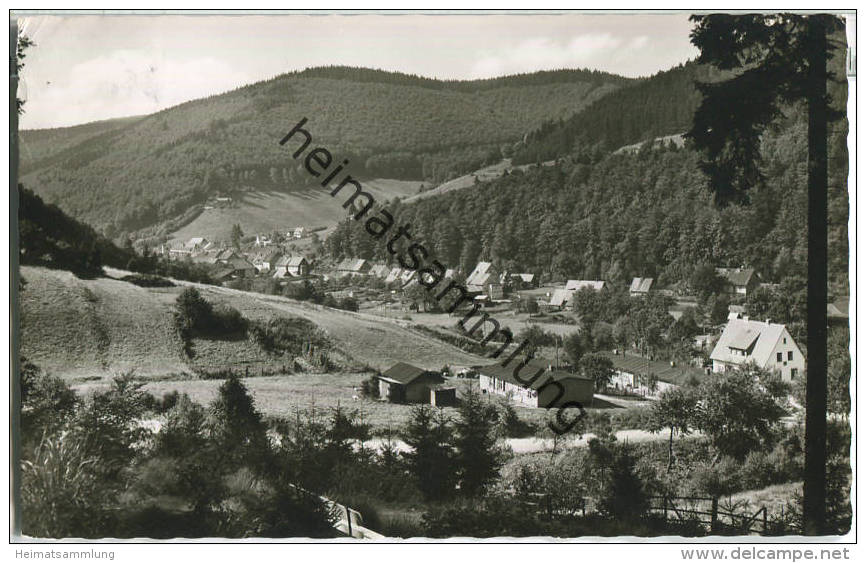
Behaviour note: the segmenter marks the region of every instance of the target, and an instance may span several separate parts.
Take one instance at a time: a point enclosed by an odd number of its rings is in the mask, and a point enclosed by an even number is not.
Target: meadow
[[[232,225],[241,224],[246,234],[270,233],[276,230],[283,232],[297,226],[313,227],[322,226],[329,227],[334,225],[345,217],[345,211],[341,206],[341,202],[330,196],[327,190],[306,189],[299,191],[286,192],[278,191],[257,191],[237,192],[232,207],[206,209],[195,219],[169,235],[170,242],[184,242],[193,237],[204,237],[210,240],[230,240]],[[403,198],[417,193],[422,182],[387,179],[372,179],[362,182],[365,189],[378,201],[384,202],[396,198]],[[324,238],[324,234],[320,232],[320,237]]]

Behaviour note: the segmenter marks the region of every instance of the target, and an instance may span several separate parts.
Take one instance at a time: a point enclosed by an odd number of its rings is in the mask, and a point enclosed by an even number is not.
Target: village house
[[[249,261],[245,258],[234,253],[231,257],[219,261],[218,263],[231,270],[231,277],[244,278],[254,277],[257,272],[256,267]]]
[[[671,387],[684,385],[691,379],[699,380],[705,377],[705,373],[701,369],[688,365],[680,365],[652,360],[638,355],[622,353],[602,352],[603,356],[611,360],[614,366],[615,374],[611,381],[610,385],[619,390],[644,396],[657,396]]]
[[[843,298],[827,304],[827,316],[829,324],[845,325],[849,325],[849,310],[850,304],[848,298]]]
[[[753,268],[716,268],[716,272],[721,278],[725,280],[725,290],[728,294],[746,296],[752,291],[759,286],[759,282],[758,277]]]
[[[386,278],[390,272],[390,268],[386,265],[382,264],[376,264],[378,265],[372,266],[369,272],[370,275],[379,278]]]
[[[223,281],[234,278],[245,278],[254,277],[258,271],[257,267],[244,257],[239,254],[233,249],[229,248],[220,250],[209,250],[198,254],[193,257],[194,262],[216,266],[210,276],[219,281]]]
[[[404,287],[412,282],[413,279],[415,279],[416,271],[417,270],[407,269],[402,271],[400,276],[400,280]]]
[[[521,364],[517,361],[504,367],[499,363],[476,368],[479,374],[479,387],[483,392],[507,397],[512,401],[531,407],[549,408],[561,406],[569,402],[578,402],[585,406],[590,406],[593,400],[594,384],[592,379],[558,370],[554,370],[550,365],[544,364],[537,360],[532,360],[515,374],[515,369]]]
[[[574,291],[572,290],[561,288],[559,288],[554,290],[551,296],[549,304],[551,309],[559,310],[563,310],[569,307],[573,299]]]
[[[596,291],[601,291],[606,286],[604,281],[576,280],[568,280],[566,283],[565,289],[569,290],[576,291],[586,288]]]
[[[653,288],[654,278],[646,278],[636,277],[632,280],[629,291],[631,296],[646,296]]]
[[[710,334],[703,334],[694,336],[692,345],[695,350],[702,352],[706,352],[710,350],[714,345],[717,340],[718,335]]]
[[[338,277],[367,275],[371,268],[369,261],[362,259],[345,259],[339,263],[336,269],[336,274]]]
[[[310,275],[311,266],[308,260],[302,256],[293,256],[285,255],[275,262],[273,277],[277,278],[294,277],[304,277]]]
[[[266,247],[272,245],[273,241],[270,235],[262,234],[257,234],[256,239],[254,245],[257,247]]]
[[[187,243],[181,242],[173,242],[168,245],[168,251],[167,253],[170,259],[181,259],[192,255],[192,251],[188,246],[187,248]]]
[[[210,249],[198,253],[192,256],[193,262],[203,264],[209,264],[213,265],[218,263],[218,256],[225,250],[217,249]]]
[[[538,276],[530,273],[515,273],[509,275],[507,280],[511,285],[512,289],[521,290],[531,289],[537,287]]]
[[[289,238],[300,239],[304,238],[307,234],[307,230],[303,227],[297,227],[288,235]]]
[[[783,381],[789,382],[803,373],[805,366],[805,358],[784,325],[744,319],[729,320],[710,356],[713,363],[713,372],[722,373],[752,362],[759,368],[779,373]]]
[[[207,239],[203,237],[193,237],[186,242],[184,246],[191,252],[194,252],[204,250],[209,243]]]
[[[489,262],[479,262],[474,269],[466,279],[466,286],[469,291],[473,293],[484,293],[487,286],[492,283],[499,283],[500,274],[494,266]]]
[[[402,275],[402,272],[401,268],[396,267],[392,268],[385,279],[386,284],[390,284],[400,280]]]
[[[277,261],[281,258],[282,254],[277,250],[269,250],[265,249],[250,254],[248,257],[250,261],[255,267],[258,272],[269,272],[275,268]]]
[[[489,300],[498,300],[504,298],[504,289],[502,281],[504,274],[500,274],[498,270],[489,262],[479,262],[467,278],[465,286],[470,294],[484,295]]]
[[[377,377],[379,384],[379,399],[400,403],[425,403],[431,400],[431,390],[444,382],[442,375],[435,371],[425,370],[403,362],[399,362]]]

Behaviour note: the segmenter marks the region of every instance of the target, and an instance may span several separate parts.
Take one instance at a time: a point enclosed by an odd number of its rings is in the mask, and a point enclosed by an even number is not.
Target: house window
[[[783,337],[783,343],[787,344],[785,343],[787,343],[787,338],[785,337]]]
[[[793,359],[793,353],[792,351],[788,351],[787,354],[787,359],[788,361],[792,361]]]
[[[791,377],[792,379],[797,377],[798,375],[798,369],[796,368],[792,368],[791,371]]]
[[[779,352],[776,354],[777,358],[777,362],[782,362],[783,360],[783,354],[780,352]]]

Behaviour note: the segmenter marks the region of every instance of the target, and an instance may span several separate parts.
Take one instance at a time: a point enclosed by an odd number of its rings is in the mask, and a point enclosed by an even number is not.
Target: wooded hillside
[[[66,212],[114,236],[146,227],[180,215],[209,196],[243,187],[287,191],[305,190],[309,177],[277,142],[305,116],[315,144],[327,147],[337,157],[351,160],[347,170],[359,177],[379,177],[441,181],[502,158],[503,145],[509,147],[553,116],[570,115],[630,80],[598,72],[566,70],[470,82],[446,82],[374,70],[333,67],[288,74],[219,95],[189,102],[139,119],[117,120],[65,129],[21,132],[22,182],[51,203],[59,203]]]

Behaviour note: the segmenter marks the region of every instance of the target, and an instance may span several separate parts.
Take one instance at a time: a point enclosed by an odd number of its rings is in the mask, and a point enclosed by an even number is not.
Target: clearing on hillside
[[[269,233],[275,230],[283,231],[297,226],[314,227],[321,226],[330,227],[335,225],[346,216],[346,210],[341,207],[346,197],[331,197],[328,191],[311,189],[292,193],[251,191],[236,195],[233,207],[205,209],[196,219],[169,235],[172,241],[186,241],[193,237],[204,237],[210,240],[230,241],[232,225],[239,224],[245,234]],[[361,182],[364,187],[378,202],[383,203],[394,198],[401,198],[416,194],[422,182],[385,179],[375,179]]]

